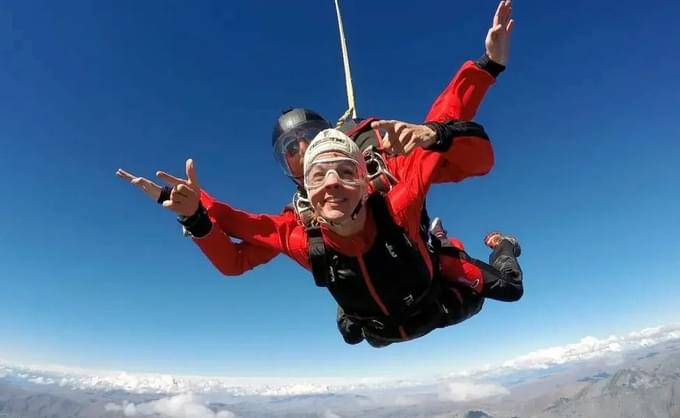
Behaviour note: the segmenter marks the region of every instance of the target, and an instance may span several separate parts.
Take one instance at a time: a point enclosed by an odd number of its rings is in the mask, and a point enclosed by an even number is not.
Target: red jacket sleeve
[[[486,175],[492,168],[494,164],[494,157],[493,148],[489,140],[485,140],[474,137],[463,137],[455,139],[451,147],[439,162],[438,166],[432,175],[431,179],[432,183],[437,183],[458,182],[470,177]]]
[[[442,122],[453,119],[462,120],[469,120],[473,119],[487,91],[495,82],[495,78],[488,72],[481,68],[474,61],[466,61],[458,71],[448,85],[434,102],[426,118],[427,122]],[[493,148],[489,142],[459,140],[455,141],[432,175],[432,183],[458,182],[473,176],[479,176],[487,174],[493,166],[494,162]]]
[[[229,276],[238,276],[260,265],[265,264],[279,254],[278,251],[246,242],[233,242],[231,238],[222,232],[223,237],[220,237],[210,244],[202,239],[193,239],[198,246],[217,270],[223,274]],[[220,232],[215,225],[216,230]]]
[[[201,197],[201,202],[206,208],[213,224],[213,228],[207,236],[199,238],[193,238],[195,242],[216,268],[225,274],[238,274],[253,268],[270,260],[279,253],[284,253],[292,258],[304,267],[308,269],[307,250],[307,239],[303,227],[298,224],[294,213],[287,211],[280,215],[253,214],[233,208],[227,204],[217,201],[203,191]],[[240,238],[243,242],[239,244],[233,242],[231,237]]]
[[[418,225],[423,203],[430,186],[441,173],[442,167],[452,169],[445,174],[450,177],[463,178],[488,172],[493,161],[490,151],[489,139],[481,126],[473,122],[459,121],[451,121],[438,129],[438,134],[447,136],[446,141],[442,141],[442,147],[449,145],[444,151],[435,151],[418,148],[406,156],[398,156],[387,160],[388,169],[400,180],[388,194],[389,200],[394,214],[403,221],[401,223],[404,227],[408,224]],[[455,153],[463,156],[460,166],[453,166],[449,167],[442,162],[451,157]]]
[[[450,145],[443,151],[437,151],[418,148],[406,156],[401,156],[387,159],[388,169],[405,184],[405,188],[409,189],[402,192],[408,194],[414,193],[423,198],[432,183],[438,182],[446,182],[459,181],[467,177],[484,175],[490,170],[493,164],[493,154],[489,139],[481,126],[473,122],[459,121],[450,121],[448,130]]]
[[[428,122],[441,122],[452,119],[467,120],[473,119],[489,87],[495,83],[495,78],[472,61],[466,61],[455,75],[448,85],[437,98],[432,105],[425,119]]]

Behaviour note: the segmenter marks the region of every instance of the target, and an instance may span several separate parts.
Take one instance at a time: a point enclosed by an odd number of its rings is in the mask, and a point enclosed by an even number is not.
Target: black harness
[[[434,270],[431,276],[422,255],[408,237],[404,229],[395,223],[387,206],[385,195],[398,181],[389,171],[384,159],[375,149],[379,142],[380,133],[369,126],[374,119],[367,119],[348,130],[347,134],[357,142],[364,151],[368,172],[368,177],[374,191],[366,203],[376,221],[377,237],[371,249],[360,257],[345,256],[325,245],[320,224],[313,219],[311,204],[302,191],[297,192],[293,200],[293,206],[301,223],[305,226],[308,238],[308,254],[316,286],[327,288],[348,317],[361,325],[366,337],[388,342],[395,342],[419,337],[428,333],[434,329],[458,322],[463,315],[461,303],[444,290],[438,256],[441,249],[437,239],[430,239],[428,214],[423,207],[420,234],[428,249],[428,254]],[[447,248],[446,253],[457,252],[457,256],[464,257],[465,252],[452,248]]]
[[[434,275],[430,274],[423,256],[401,227],[395,223],[388,209],[384,196],[380,193],[374,193],[369,198],[366,205],[371,210],[376,223],[377,235],[372,247],[360,257],[350,257],[339,253],[324,243],[320,225],[307,225],[309,258],[316,285],[327,288],[349,318],[361,324],[366,332],[386,341],[400,341],[424,335],[434,329],[444,325],[449,309],[439,301],[442,290],[442,278],[438,270],[439,264],[436,252],[430,251],[427,255],[433,263]]]

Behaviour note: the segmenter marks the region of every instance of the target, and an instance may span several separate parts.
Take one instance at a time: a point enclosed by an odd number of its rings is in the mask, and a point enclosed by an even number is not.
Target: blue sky
[[[118,166],[149,177],[159,168],[182,175],[185,158],[193,157],[203,186],[218,198],[252,211],[278,212],[292,196],[292,186],[274,162],[269,145],[274,118],[287,106],[307,106],[335,119],[345,110],[344,83],[332,2],[184,2],[174,1],[60,2],[11,0],[0,5],[0,168],[5,188],[0,237],[0,356],[19,361],[99,368],[209,375],[412,375],[437,373],[493,362],[548,345],[568,343],[585,335],[607,335],[675,321],[680,317],[680,263],[675,242],[680,233],[680,147],[677,120],[680,98],[678,4],[666,1],[641,9],[641,3],[579,0],[567,3],[519,0],[513,5],[516,24],[509,68],[490,91],[477,117],[492,137],[498,162],[489,176],[434,188],[429,199],[430,214],[442,216],[449,231],[463,240],[472,256],[487,257],[480,238],[491,228],[516,233],[524,247],[525,297],[514,305],[490,301],[476,318],[421,339],[381,350],[343,344],[334,325],[334,302],[315,286],[310,275],[282,256],[240,278],[221,278],[190,240],[182,238],[174,218],[113,175]],[[382,1],[343,3],[359,113],[419,122],[434,98],[465,59],[478,58],[496,2],[424,1],[398,4]]]

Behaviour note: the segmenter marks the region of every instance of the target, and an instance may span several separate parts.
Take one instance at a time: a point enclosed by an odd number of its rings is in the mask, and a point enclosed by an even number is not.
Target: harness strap
[[[327,287],[328,282],[329,268],[326,255],[326,250],[322,235],[320,226],[306,226],[308,238],[308,246],[309,260],[311,265],[315,283],[319,287]]]
[[[428,333],[433,330],[446,324],[446,317],[449,313],[448,308],[441,302],[442,278],[437,274],[433,279],[431,286],[411,305],[413,309],[405,312],[395,313],[394,311],[390,317],[380,316],[360,316],[347,313],[345,315],[366,329],[368,333],[379,339],[392,342],[398,342],[404,339],[395,334],[395,338],[387,338],[382,331],[387,327],[397,329],[401,326],[405,326],[409,335],[409,339],[417,338]]]
[[[384,233],[390,232],[386,239],[394,248],[395,253],[401,257],[405,257],[409,254],[419,254],[402,228],[394,223],[385,198],[381,193],[375,193],[369,197],[368,203],[373,211],[373,217],[376,223],[378,230]],[[419,311],[435,304],[441,309],[441,305],[439,301],[439,297],[441,289],[441,279],[440,275],[436,271],[427,289],[420,294],[410,305],[408,308],[400,311],[392,311],[390,317],[382,317],[366,318],[371,322],[377,321],[396,326],[400,325],[406,320],[418,314]],[[424,262],[419,258],[411,260],[414,262]]]
[[[346,133],[349,137],[353,138],[356,143],[356,137],[361,134],[365,132],[372,132],[372,129],[370,128],[370,124],[378,119],[374,117],[369,117],[360,121],[356,125],[349,127]],[[361,150],[364,148],[360,146]]]

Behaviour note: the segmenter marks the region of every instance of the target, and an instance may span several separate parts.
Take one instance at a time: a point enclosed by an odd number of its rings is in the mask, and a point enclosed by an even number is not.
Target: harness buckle
[[[363,152],[368,172],[368,179],[375,189],[381,192],[385,193],[392,189],[392,187],[398,183],[398,181],[388,169],[384,157],[376,151],[375,147],[371,145],[364,150]]]
[[[293,208],[297,216],[298,221],[301,225],[306,226],[311,226],[313,218],[312,213],[312,208],[310,200],[301,194],[301,192],[297,191],[294,196],[292,202]]]
[[[382,322],[375,319],[373,319],[370,321],[370,325],[376,329],[381,330],[383,330],[385,326]]]

